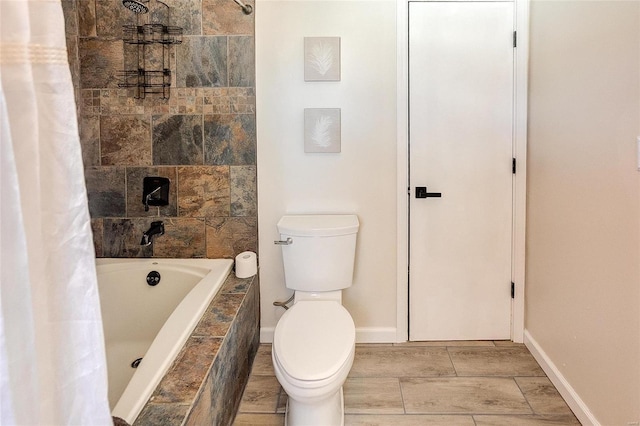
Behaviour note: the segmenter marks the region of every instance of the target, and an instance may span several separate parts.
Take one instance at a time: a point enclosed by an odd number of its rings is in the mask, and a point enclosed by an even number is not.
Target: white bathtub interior
[[[98,259],[97,264],[99,288],[103,318],[109,382],[109,402],[113,415],[132,423],[194,329],[198,321],[224,281],[234,261],[226,259]],[[161,279],[157,286],[147,285],[146,276],[151,271],[159,271]],[[132,361],[143,358],[137,369],[131,367]]]

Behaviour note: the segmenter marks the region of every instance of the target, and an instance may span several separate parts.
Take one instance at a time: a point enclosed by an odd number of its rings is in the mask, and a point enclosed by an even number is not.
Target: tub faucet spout
[[[143,233],[142,239],[140,244],[144,246],[148,246],[152,244],[154,235],[164,235],[164,225],[162,221],[156,221],[151,223],[150,229]]]

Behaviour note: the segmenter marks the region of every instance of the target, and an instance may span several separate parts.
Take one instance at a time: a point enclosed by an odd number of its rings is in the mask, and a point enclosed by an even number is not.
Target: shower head
[[[142,3],[144,2],[133,0],[122,0],[122,4],[127,8],[135,13],[140,14],[147,13],[149,9],[148,8],[147,6]]]

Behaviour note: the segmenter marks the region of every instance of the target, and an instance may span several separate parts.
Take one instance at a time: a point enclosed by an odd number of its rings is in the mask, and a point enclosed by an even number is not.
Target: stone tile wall
[[[136,15],[123,6],[121,0],[62,0],[66,22],[67,44],[78,106],[80,134],[96,253],[100,257],[232,257],[244,250],[257,251],[257,211],[254,40],[254,14],[246,16],[232,0],[165,0],[171,8],[171,24],[184,28],[183,44],[171,47],[172,87],[168,101],[150,94],[144,99],[134,99],[131,89],[118,88],[118,71],[123,70],[126,48],[122,41],[122,25],[136,23]],[[164,176],[171,180],[170,205],[145,212],[142,202],[142,179],[146,176]],[[165,235],[157,238],[152,247],[140,247],[141,236],[153,220],[165,221]]]

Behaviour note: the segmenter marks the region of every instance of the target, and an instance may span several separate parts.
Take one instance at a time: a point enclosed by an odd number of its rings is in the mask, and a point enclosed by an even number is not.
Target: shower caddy
[[[170,7],[159,0],[154,0],[138,2],[125,0],[122,4],[136,14],[136,25],[123,25],[124,61],[125,69],[119,73],[121,80],[118,87],[134,89],[133,96],[138,99],[144,99],[147,94],[157,94],[163,99],[169,99],[171,82],[170,55],[170,46],[182,43],[183,28],[169,25],[170,21]],[[147,20],[156,20],[156,22],[144,22],[146,17],[151,17]]]

